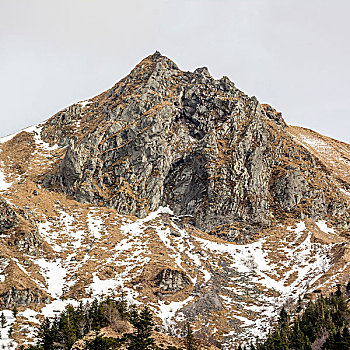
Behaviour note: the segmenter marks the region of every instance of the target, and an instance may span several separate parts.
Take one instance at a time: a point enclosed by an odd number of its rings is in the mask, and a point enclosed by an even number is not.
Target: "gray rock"
[[[19,220],[17,215],[15,211],[4,199],[0,197],[0,233],[4,233],[4,232],[17,226],[19,222]]]
[[[37,255],[37,248],[41,247],[42,243],[42,240],[40,236],[36,225],[32,218],[32,213],[27,210],[21,208],[16,206],[16,212],[14,207],[8,204],[5,200],[0,197],[0,233],[11,232],[11,236],[9,236],[8,244],[14,246],[18,247],[18,250],[23,251],[31,255]],[[20,218],[24,219],[29,224],[27,230],[19,229],[17,227],[20,221]],[[13,232],[8,230],[15,229]]]
[[[28,288],[22,289],[17,288],[13,286],[11,289],[0,295],[0,306],[5,309],[13,308],[14,306],[18,307],[19,306],[26,306],[33,303],[39,304],[42,303],[49,303],[49,297],[43,296],[39,289],[32,290]]]
[[[190,284],[190,280],[189,279],[185,274],[184,272],[167,268],[168,269],[163,269],[156,277],[155,279],[157,287],[159,287],[162,291],[171,292],[176,292],[184,288]]]
[[[142,217],[162,206],[169,206],[175,214],[192,217],[192,224],[207,232],[218,232],[217,228],[237,222],[245,224],[243,231],[253,233],[270,223],[274,214],[295,211],[297,216],[301,215],[298,205],[305,200],[302,216],[323,217],[327,212],[329,203],[322,191],[317,191],[312,184],[312,178],[307,176],[309,169],[300,167],[300,160],[305,157],[312,168],[317,165],[309,152],[295,144],[284,130],[286,125],[281,115],[270,106],[260,105],[255,97],[249,97],[237,89],[227,77],[217,80],[213,79],[206,68],[201,68],[192,73],[180,71],[172,61],[156,53],[143,61],[124,79],[94,100],[94,107],[83,113],[79,105],[74,105],[50,119],[43,128],[42,137],[67,147],[67,152],[56,173],[47,175],[43,186],[58,186],[67,194],[84,203],[92,203],[114,208],[121,214],[130,214]],[[73,120],[79,120],[82,137],[73,136],[77,131],[71,127]],[[236,230],[228,229],[222,236],[234,240],[237,235]],[[295,170],[289,170],[284,159],[296,160]]]
[[[211,291],[204,294],[196,301],[191,304],[184,307],[182,311],[186,316],[187,318],[192,319],[199,315],[210,315],[212,311],[219,311],[224,310],[223,306],[218,295],[213,291]]]

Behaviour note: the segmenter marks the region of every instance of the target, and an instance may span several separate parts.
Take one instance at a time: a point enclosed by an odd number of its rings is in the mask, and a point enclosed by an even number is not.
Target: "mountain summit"
[[[33,343],[36,326],[46,317],[53,318],[69,304],[78,306],[80,301],[91,303],[95,297],[124,294],[131,305],[149,305],[160,328],[175,335],[187,319],[199,335],[208,339],[221,340],[225,349],[234,349],[239,342],[266,335],[276,320],[282,305],[287,309],[300,298],[311,299],[320,292],[329,293],[336,283],[347,283],[350,275],[349,229],[350,225],[350,145],[300,127],[288,126],[279,112],[240,91],[228,78],[214,79],[205,67],[184,73],[169,59],[158,52],[142,60],[129,74],[110,89],[93,98],[69,106],[42,123],[0,140],[0,307],[6,320],[1,332],[0,345]],[[18,312],[14,319],[12,310],[15,306]]]
[[[186,216],[191,224],[202,230],[233,240],[243,232],[248,235],[258,231],[282,216],[291,215],[297,218],[309,217],[313,219],[321,219],[327,216],[337,218],[344,214],[341,196],[329,180],[308,150],[297,144],[287,132],[287,126],[281,115],[268,105],[261,105],[255,97],[249,97],[243,93],[226,77],[216,80],[211,76],[206,68],[199,68],[192,72],[182,72],[174,62],[157,52],[140,62],[131,73],[109,90],[90,100],[70,107],[51,118],[43,127],[42,138],[50,143],[68,147],[64,158],[56,170],[45,178],[45,185],[57,188],[83,203],[92,203],[116,209],[118,213],[143,217],[162,206],[169,206],[176,215]]]

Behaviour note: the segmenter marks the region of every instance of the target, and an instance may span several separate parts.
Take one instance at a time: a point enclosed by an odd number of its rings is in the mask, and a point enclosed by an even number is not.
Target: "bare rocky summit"
[[[271,224],[275,217],[290,213],[295,217],[321,219],[327,216],[341,216],[346,212],[337,191],[323,174],[317,171],[318,165],[309,151],[295,143],[286,132],[286,124],[281,115],[268,105],[261,105],[255,97],[249,97],[243,93],[226,77],[216,80],[211,76],[206,68],[199,68],[192,72],[183,72],[169,59],[157,52],[142,61],[131,73],[112,88],[93,99],[84,106],[77,104],[57,114],[45,124],[41,135],[49,142],[67,146],[67,151],[57,170],[46,177],[45,185],[56,186],[82,203],[92,203],[116,209],[118,213],[135,215],[141,218],[163,206],[169,206],[176,215],[187,216],[190,223],[202,230],[233,240],[244,231],[247,236]]]

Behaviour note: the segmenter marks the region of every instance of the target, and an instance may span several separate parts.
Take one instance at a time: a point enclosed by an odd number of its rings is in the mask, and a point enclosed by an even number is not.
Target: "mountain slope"
[[[43,315],[52,317],[65,306],[103,294],[126,292],[131,302],[150,304],[163,328],[172,334],[185,317],[193,322],[197,331],[223,339],[227,348],[252,336],[264,336],[275,319],[275,308],[292,303],[300,296],[312,297],[314,290],[327,290],[336,283],[348,281],[350,256],[348,248],[349,212],[347,152],[350,146],[314,133],[325,145],[342,153],[333,169],[324,153],[307,142],[304,129],[287,126],[280,113],[241,92],[226,77],[215,81],[204,68],[184,73],[169,59],[157,53],[142,61],[130,74],[109,90],[91,99],[66,108],[41,124],[0,140],[0,231],[1,247],[0,302],[8,318],[8,328],[1,330],[4,339],[10,326],[14,328],[13,337],[19,343],[33,340],[33,327]],[[20,311],[16,321],[12,319],[10,309],[16,305]]]

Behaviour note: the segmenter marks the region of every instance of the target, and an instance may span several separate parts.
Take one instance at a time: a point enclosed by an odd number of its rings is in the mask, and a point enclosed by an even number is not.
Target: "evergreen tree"
[[[12,311],[14,319],[15,318],[17,317],[18,311],[17,307],[15,305]]]
[[[55,321],[52,325],[48,318],[45,318],[38,331],[38,349],[50,350],[54,350],[54,343],[57,338],[58,334],[58,330],[56,326],[56,322]]]
[[[280,328],[284,328],[288,327],[289,323],[289,316],[284,307],[283,306],[280,312],[279,319],[279,324]]]
[[[0,316],[0,320],[1,328],[4,328],[7,323],[6,317],[5,316],[3,312],[2,312]]]
[[[154,346],[154,342],[151,336],[152,331],[154,324],[152,315],[150,311],[146,305],[139,314],[136,309],[132,308],[130,315],[130,321],[137,331],[130,335],[130,342],[127,350],[145,350],[150,349]]]
[[[125,338],[118,339],[112,338],[108,338],[98,335],[92,340],[87,342],[85,349],[88,350],[110,350],[119,349],[124,342],[125,342]]]
[[[338,298],[342,295],[341,289],[341,285],[339,284],[337,284],[337,289],[336,293],[335,293]]]
[[[186,325],[186,331],[185,342],[186,350],[197,350],[198,348],[198,343],[194,337],[192,328],[189,322],[187,322]]]
[[[108,350],[109,348],[109,347],[106,340],[101,336],[96,336],[94,340],[87,342],[86,347],[87,350]]]

